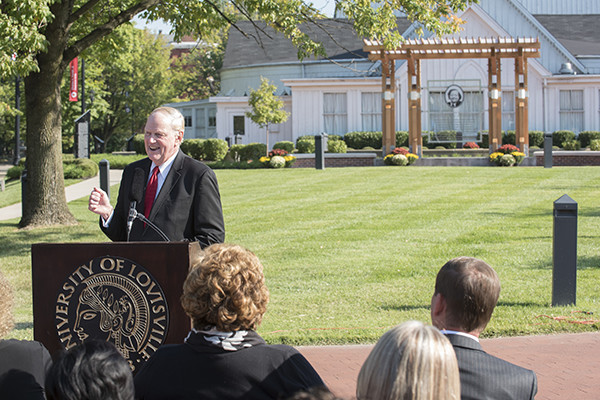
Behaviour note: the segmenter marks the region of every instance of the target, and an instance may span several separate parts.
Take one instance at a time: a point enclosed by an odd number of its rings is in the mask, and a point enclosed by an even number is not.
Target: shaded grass
[[[593,320],[600,310],[596,286],[600,276],[600,222],[597,201],[597,189],[600,185],[600,168],[590,167],[541,168],[397,167],[372,168],[304,169],[216,170],[220,185],[228,242],[238,243],[254,251],[263,262],[271,300],[259,332],[271,343],[309,344],[374,342],[388,328],[408,319],[429,320],[429,305],[437,271],[449,259],[462,254],[482,258],[497,270],[503,286],[498,307],[484,337],[598,330],[599,323],[584,324],[573,322]],[[0,222],[0,266],[17,288],[17,328],[12,334],[24,338],[31,338],[30,244],[38,242],[94,242],[106,240],[98,228],[96,216],[86,210],[86,199],[70,203],[70,208],[81,224],[68,230],[56,227],[29,231],[16,231],[16,221]],[[552,203],[564,194],[571,196],[579,204],[577,307],[551,307],[552,287]],[[573,323],[551,319],[543,316],[568,316]],[[571,313],[581,309],[595,314]]]

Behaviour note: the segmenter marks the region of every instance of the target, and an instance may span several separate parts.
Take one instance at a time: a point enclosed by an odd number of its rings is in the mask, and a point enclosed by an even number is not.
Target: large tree
[[[298,27],[301,22],[315,21],[319,14],[306,0],[28,0],[6,0],[0,4],[0,36],[9,37],[21,20],[24,11],[41,10],[35,17],[27,18],[28,26],[34,28],[34,36],[41,34],[46,37],[45,47],[24,45],[24,41],[16,41],[13,45],[36,54],[37,70],[25,78],[27,129],[26,137],[27,151],[28,187],[20,226],[27,227],[42,225],[76,223],[68,209],[64,191],[61,143],[61,107],[60,88],[64,71],[72,59],[140,12],[146,12],[145,16],[151,19],[162,18],[174,25],[176,38],[185,33],[193,33],[205,38],[242,18],[263,21],[288,36],[298,48],[299,57],[304,57],[312,53],[322,53],[322,48],[301,32]],[[464,8],[471,0],[387,0],[374,12],[369,1],[339,0],[338,3],[355,23],[358,33],[366,37],[377,38],[391,46],[398,41],[393,14],[394,10],[403,10],[410,19],[421,22],[427,30],[442,33],[452,32],[458,28],[459,21],[452,17],[454,12]],[[0,60],[0,73],[6,70],[6,53],[11,52],[5,45]],[[44,11],[49,3],[50,16]]]
[[[80,58],[85,61],[86,102],[92,114],[91,133],[102,141],[100,148],[101,152],[120,150],[125,144],[126,139],[133,133],[139,133],[143,126],[147,115],[158,105],[171,101],[179,92],[173,87],[172,70],[170,66],[170,50],[162,35],[154,35],[147,31],[135,28],[130,24],[124,24],[82,53]],[[73,121],[81,115],[80,102],[68,102],[69,85],[63,85],[62,90],[63,114],[63,142],[72,146],[72,139],[74,135],[74,126]]]

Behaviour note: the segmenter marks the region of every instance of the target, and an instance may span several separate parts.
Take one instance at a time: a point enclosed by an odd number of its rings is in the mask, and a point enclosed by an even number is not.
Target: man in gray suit
[[[432,323],[446,335],[454,347],[459,365],[462,400],[473,399],[509,399],[513,400],[524,399],[533,399],[537,391],[537,379],[534,372],[490,355],[483,350],[479,342],[479,336],[488,324],[499,297],[500,285],[498,275],[489,265],[479,259],[468,257],[458,257],[447,262],[438,273],[431,305],[431,313]]]

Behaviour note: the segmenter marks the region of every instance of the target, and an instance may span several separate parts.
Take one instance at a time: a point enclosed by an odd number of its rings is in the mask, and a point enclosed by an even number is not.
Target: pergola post
[[[488,60],[488,89],[489,105],[488,109],[489,125],[488,135],[489,143],[489,150],[490,154],[498,149],[498,147],[502,145],[502,133],[501,86],[501,58],[498,57],[496,53],[496,49],[492,48],[490,57]]]
[[[382,156],[384,157],[392,151],[396,147],[395,128],[395,64],[394,60],[382,55]]]
[[[379,60],[382,64],[383,150],[384,156],[395,144],[395,102],[394,98],[395,82],[394,60],[401,59],[407,60],[408,88],[409,147],[411,152],[422,156],[421,98],[420,61],[424,59],[450,59],[487,58],[489,74],[488,86],[489,96],[489,145],[492,152],[502,145],[501,58],[515,58],[515,111],[517,144],[524,153],[528,155],[528,123],[527,58],[540,56],[540,43],[538,38],[465,38],[436,38],[408,39],[395,49],[386,49],[382,43],[376,40],[365,39],[363,50],[369,54],[368,58],[373,61]]]
[[[408,94],[409,98],[408,102],[409,108],[409,151],[421,157],[422,155],[421,117],[421,96],[420,73],[420,60],[409,57],[407,58],[408,68],[409,90]]]
[[[517,58],[515,56],[515,136],[516,144],[523,153],[527,156],[529,152],[528,117],[528,98],[527,75],[527,59],[523,55],[523,49],[520,47]]]

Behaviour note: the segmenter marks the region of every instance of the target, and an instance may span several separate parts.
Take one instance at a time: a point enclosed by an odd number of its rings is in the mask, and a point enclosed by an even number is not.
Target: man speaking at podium
[[[100,226],[104,233],[113,241],[198,241],[202,248],[224,241],[224,225],[218,184],[214,172],[204,164],[185,155],[180,149],[184,134],[184,118],[178,110],[168,107],[159,107],[150,114],[146,123],[144,135],[145,149],[148,157],[130,164],[125,168],[123,173],[116,206],[112,208],[107,193],[98,188],[94,188],[89,199],[89,210],[100,215]]]

